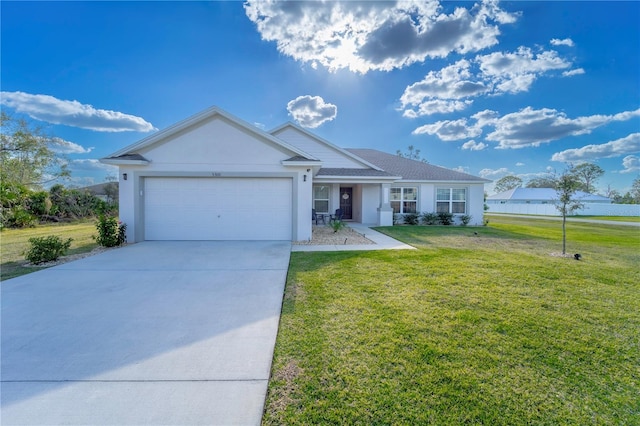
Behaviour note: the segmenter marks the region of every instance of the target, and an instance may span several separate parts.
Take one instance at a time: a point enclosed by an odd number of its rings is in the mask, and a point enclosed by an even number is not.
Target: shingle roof
[[[321,168],[317,174],[317,176],[342,176],[371,177],[387,177],[398,176],[389,173],[385,171],[376,170],[372,169],[348,168]]]
[[[298,161],[314,161],[318,162],[320,161],[315,159],[311,159],[301,156],[297,155],[287,159],[287,160],[284,161],[289,161],[293,162]]]
[[[137,153],[131,153],[133,154],[128,154],[122,155],[115,157],[109,157],[106,159],[123,160],[144,161],[148,161],[146,158],[141,155]]]
[[[490,182],[492,181],[468,174],[406,158],[372,149],[346,149],[350,152],[381,168],[392,175],[398,176],[402,176],[403,180],[416,181],[456,181]]]

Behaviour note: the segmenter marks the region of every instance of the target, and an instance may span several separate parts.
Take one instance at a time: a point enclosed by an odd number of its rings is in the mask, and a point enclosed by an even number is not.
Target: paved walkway
[[[568,217],[567,220],[569,222],[582,222],[598,224],[614,225],[627,226],[640,227],[640,222],[612,221],[614,220],[604,220],[585,218],[572,217]],[[561,221],[563,217],[553,216],[529,215],[521,215],[501,213],[489,213],[492,215],[499,216],[512,217],[533,219]]]
[[[291,247],[290,242],[215,242],[179,241],[138,243],[2,282],[1,287],[1,425],[198,425],[259,425],[262,417]]]
[[[329,251],[359,251],[382,250],[415,250],[415,248],[374,230],[369,227],[374,225],[365,225],[358,223],[353,223],[349,222],[348,226],[374,242],[376,244],[354,245],[292,245],[292,251],[296,252]]]

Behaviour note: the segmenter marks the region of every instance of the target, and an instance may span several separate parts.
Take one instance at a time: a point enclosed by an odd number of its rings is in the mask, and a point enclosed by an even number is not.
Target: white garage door
[[[144,203],[145,240],[291,240],[292,226],[292,179],[278,178],[159,178],[145,178]]]

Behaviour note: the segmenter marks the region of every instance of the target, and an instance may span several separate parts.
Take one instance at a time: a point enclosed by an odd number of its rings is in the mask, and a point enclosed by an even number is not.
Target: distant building
[[[88,186],[83,188],[104,201],[118,201],[118,192],[119,182],[104,182],[104,183]]]
[[[554,201],[558,199],[558,195],[555,189],[551,188],[516,188],[498,194],[487,197],[486,201],[488,205],[503,204],[554,204]],[[580,202],[589,203],[611,204],[612,200],[609,198],[580,191],[577,191],[574,195],[573,199]]]

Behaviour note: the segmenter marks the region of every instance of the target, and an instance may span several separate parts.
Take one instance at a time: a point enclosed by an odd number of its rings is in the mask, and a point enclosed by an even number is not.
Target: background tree
[[[579,182],[580,184],[579,190],[589,193],[595,193],[595,182],[605,173],[603,169],[599,166],[595,164],[591,163],[583,163],[578,165],[571,168],[572,172]]]
[[[495,187],[495,192],[498,193],[504,192],[512,189],[521,187],[523,183],[522,179],[516,176],[512,175],[508,175],[503,177],[496,182]]]
[[[551,175],[543,176],[532,179],[527,182],[526,187],[529,188],[551,188],[555,189],[556,179]]]
[[[630,194],[636,204],[640,204],[640,176],[633,180],[632,187]]]
[[[556,188],[557,198],[555,201],[555,206],[562,216],[562,255],[566,254],[566,217],[582,207],[582,204],[574,199],[575,193],[579,190],[581,183],[573,172],[573,167],[561,174],[556,180]]]
[[[398,156],[409,159],[423,162],[424,163],[428,163],[428,160],[424,158],[420,155],[420,150],[415,148],[413,145],[409,145],[406,152],[403,153],[401,150],[397,150],[396,152]]]
[[[0,115],[0,161],[1,179],[15,185],[22,185],[32,189],[40,188],[44,181],[45,175],[54,179],[60,177],[68,177],[69,173],[65,165],[51,148],[52,139],[44,135],[40,129],[32,125],[23,119],[17,119],[2,111]]]

